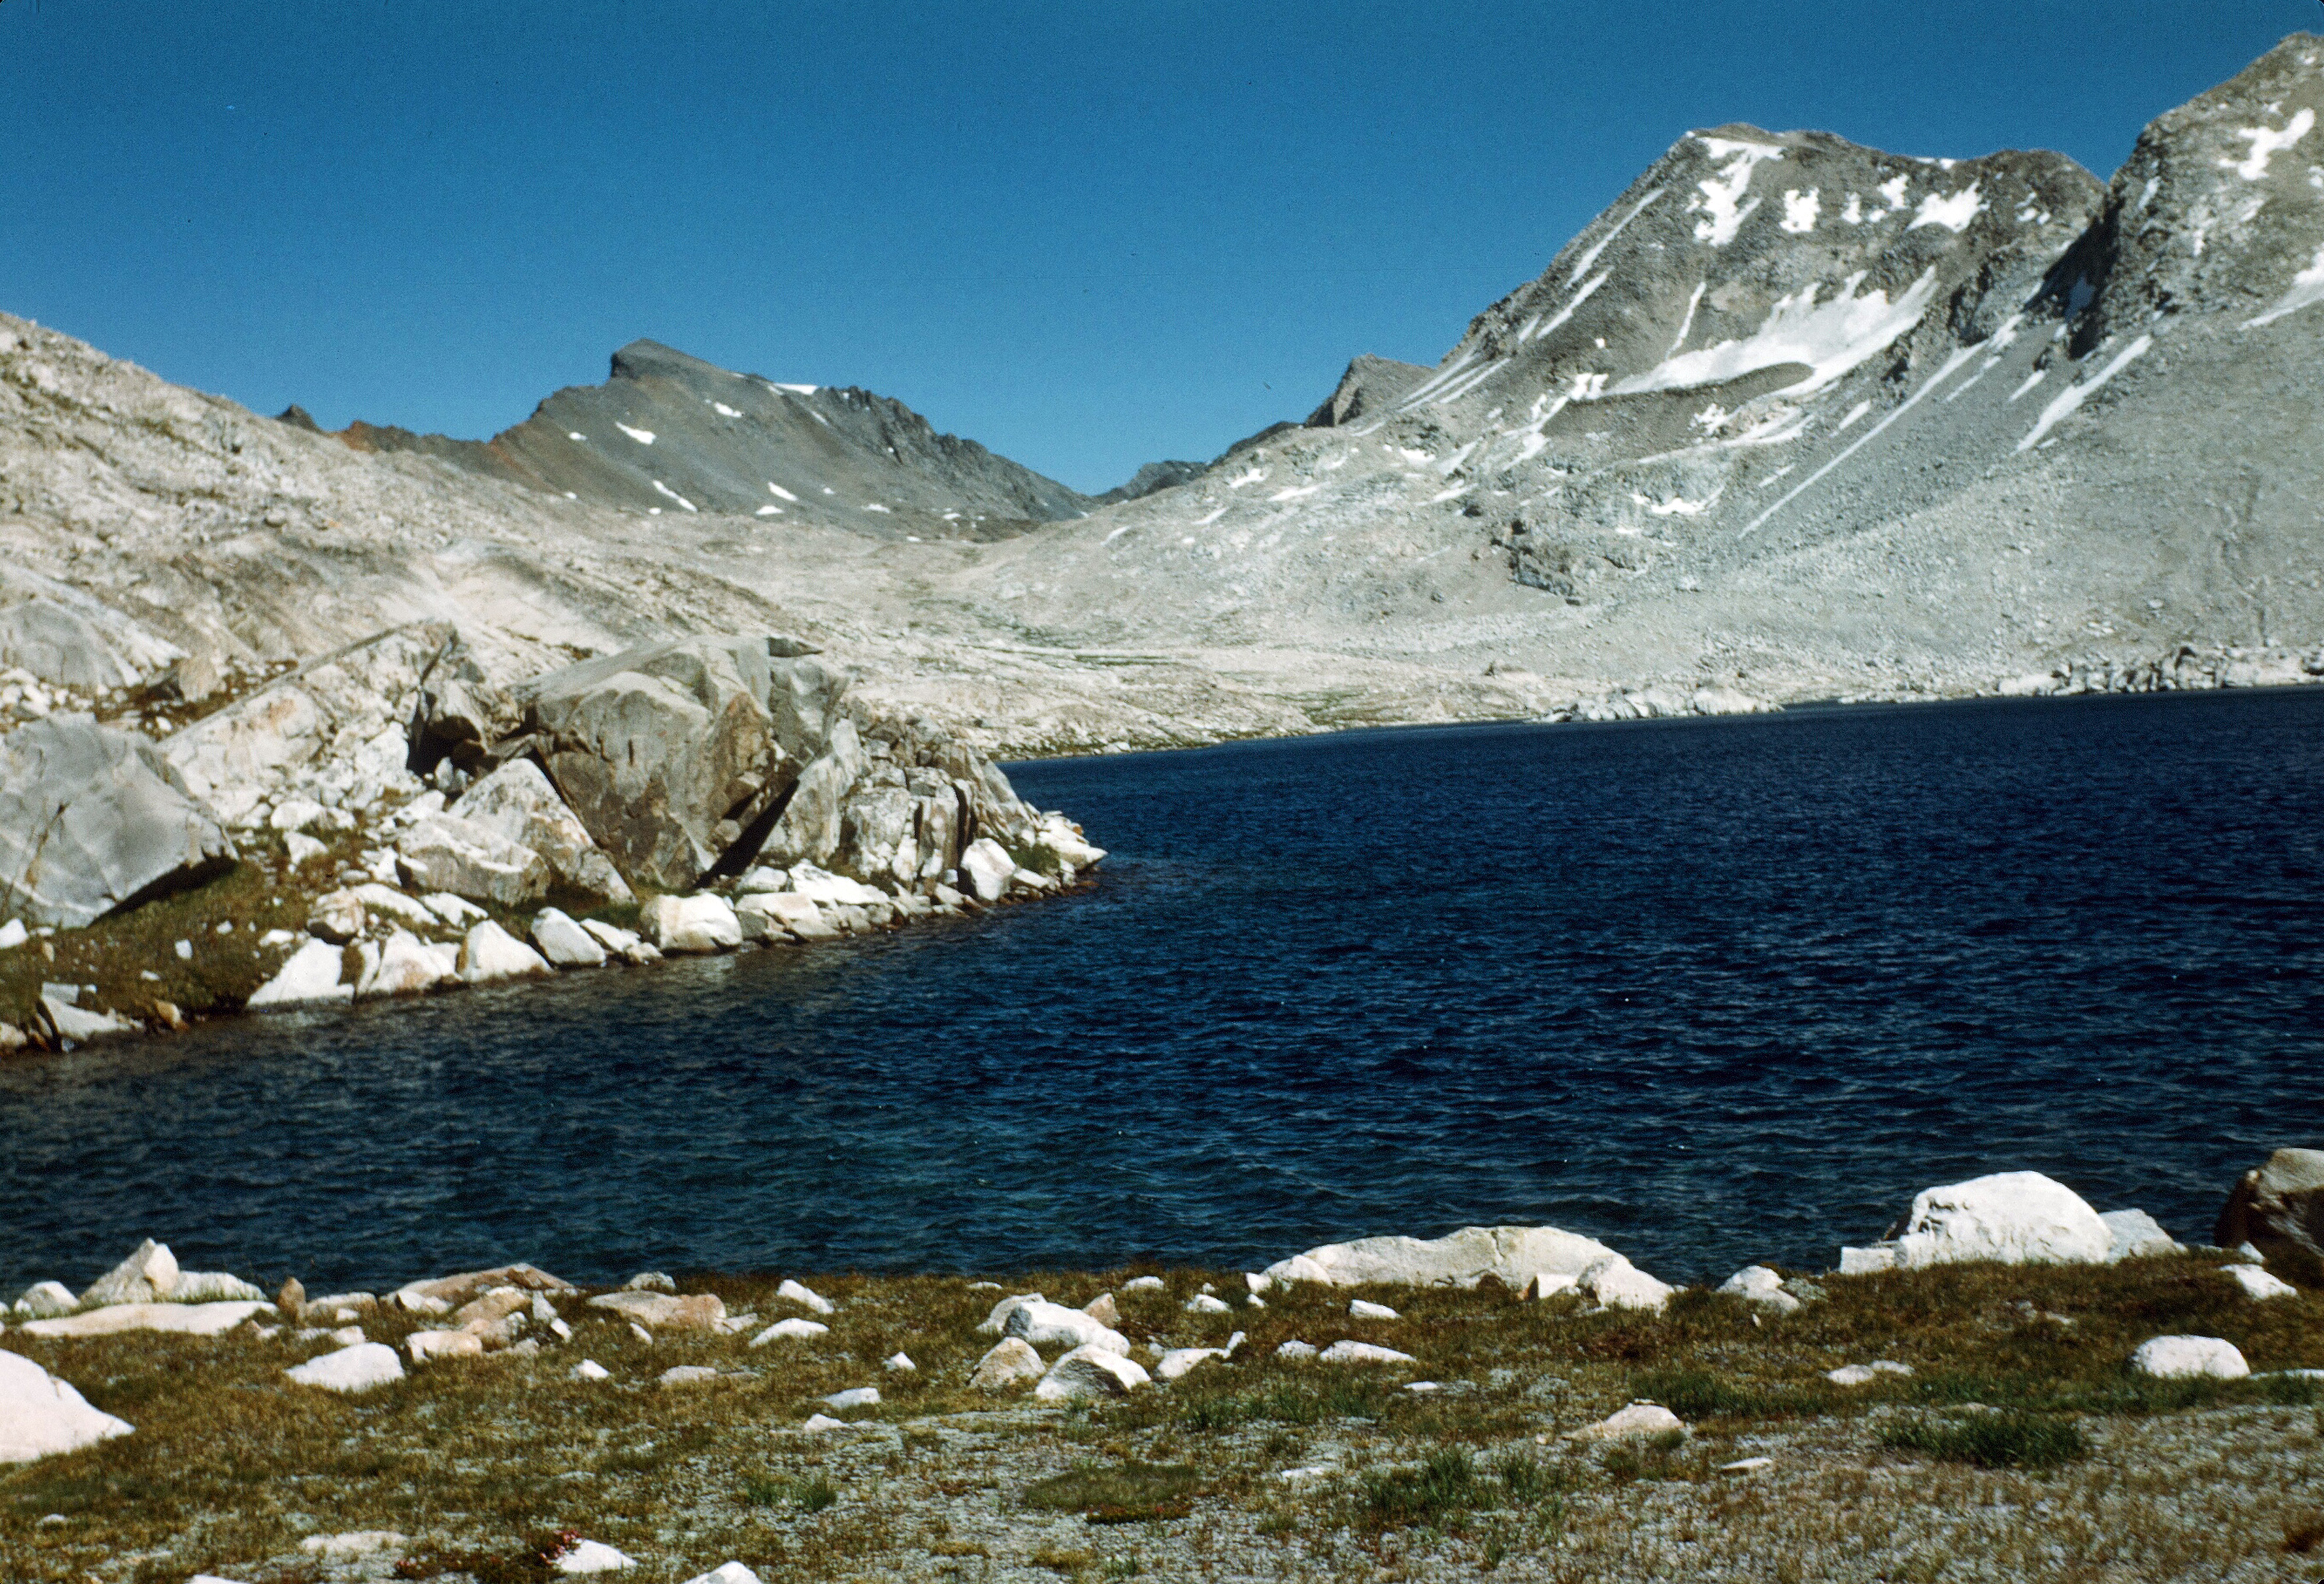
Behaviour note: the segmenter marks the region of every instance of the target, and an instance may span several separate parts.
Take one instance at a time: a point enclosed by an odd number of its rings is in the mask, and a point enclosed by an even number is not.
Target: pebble
[[[570,1372],[572,1379],[585,1381],[601,1381],[610,1378],[611,1372],[594,1359],[583,1358]]]

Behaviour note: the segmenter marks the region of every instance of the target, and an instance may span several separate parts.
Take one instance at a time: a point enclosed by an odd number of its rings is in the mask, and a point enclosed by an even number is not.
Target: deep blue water
[[[2324,1142],[2324,691],[1814,711],[1729,721],[1407,730],[1015,768],[1027,797],[1073,812],[1114,855],[1093,893],[859,943],[569,977],[558,985],[211,1026],[184,1038],[0,1068],[0,1285],[91,1279],[145,1234],[169,1240],[188,1266],[366,1286],[517,1257],[577,1279],[670,1270],[1022,1269],[1161,1258],[1250,1266],[1333,1238],[1495,1222],[1553,1223],[1602,1237],[1670,1279],[1720,1275],[1757,1257],[1828,1264],[1840,1242],[1877,1236],[1920,1186],[1996,1169],[2047,1170],[2105,1208],[2141,1204],[2181,1235],[2205,1236],[2233,1177],[2278,1144]]]

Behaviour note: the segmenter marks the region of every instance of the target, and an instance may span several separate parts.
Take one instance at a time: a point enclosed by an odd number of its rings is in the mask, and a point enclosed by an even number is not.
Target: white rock
[[[300,1550],[306,1554],[335,1559],[351,1558],[401,1549],[409,1543],[407,1536],[398,1531],[351,1531],[334,1534],[308,1536],[300,1543]]]
[[[885,1368],[893,1373],[913,1374],[918,1372],[918,1367],[908,1355],[900,1350],[885,1360]]]
[[[44,1338],[86,1337],[143,1331],[216,1337],[274,1307],[263,1302],[228,1302],[190,1304],[164,1302],[109,1305],[66,1317],[28,1322],[21,1328],[25,1335]]]
[[[655,897],[640,910],[640,923],[644,936],[664,953],[710,953],[733,949],[742,944],[741,927],[730,905],[722,898],[707,892],[683,897]]]
[[[577,1542],[559,1556],[553,1566],[559,1573],[572,1575],[591,1574],[626,1570],[637,1565],[633,1558],[604,1543],[586,1539]]]
[[[1914,1201],[1904,1236],[1896,1240],[1896,1264],[1904,1269],[1965,1261],[1990,1261],[2006,1264],[2105,1262],[2114,1239],[2108,1227],[2090,1206],[2070,1190],[2039,1173],[2014,1171],[1922,1191]]]
[[[529,932],[533,945],[551,965],[560,968],[592,968],[603,966],[608,959],[604,946],[560,909],[545,907],[532,919]]]
[[[718,1377],[718,1370],[712,1366],[674,1366],[665,1370],[659,1378],[659,1384],[666,1387],[701,1384],[715,1380]]]
[[[382,947],[376,962],[369,965],[356,986],[357,999],[423,993],[456,976],[447,972],[438,952],[406,930],[399,928],[392,931]]]
[[[14,918],[0,926],[0,950],[8,950],[23,944],[30,937],[30,932],[22,918]]]
[[[415,1365],[447,1358],[480,1357],[485,1351],[483,1336],[470,1331],[430,1329],[412,1331],[405,1338],[405,1347]]]
[[[1379,1237],[1319,1247],[1267,1267],[1270,1280],[1342,1285],[1379,1285],[1473,1287],[1489,1275],[1514,1291],[1522,1291],[1534,1277],[1545,1272],[1578,1276],[1594,1263],[1616,1255],[1604,1244],[1553,1227],[1468,1227],[1440,1239],[1425,1240],[1405,1237]]]
[[[2246,1360],[2235,1345],[2221,1339],[2198,1336],[2171,1335],[2152,1338],[2136,1348],[2130,1361],[2133,1369],[2153,1377],[2169,1379],[2207,1377],[2225,1379],[2241,1379],[2251,1374]]]
[[[784,892],[789,885],[789,876],[786,870],[763,865],[754,865],[736,879],[735,890],[738,897]]]
[[[1634,1402],[1604,1420],[1570,1433],[1569,1439],[1600,1441],[1650,1437],[1675,1431],[1683,1435],[1688,1432],[1685,1424],[1667,1408],[1650,1403]]]
[[[2131,1258],[2183,1253],[2183,1248],[2145,1211],[2135,1208],[2103,1213],[2100,1218],[2109,1232],[2109,1245],[2107,1259],[2111,1263]]]
[[[1359,1341],[1343,1340],[1326,1348],[1318,1357],[1321,1363],[1339,1365],[1383,1365],[1417,1362],[1413,1356],[1392,1349]]]
[[[1152,1275],[1131,1278],[1121,1285],[1123,1292],[1161,1291],[1166,1285],[1163,1278]]]
[[[1227,1358],[1228,1349],[1217,1348],[1173,1349],[1163,1353],[1157,1361],[1153,1373],[1158,1378],[1167,1381],[1178,1379],[1207,1359]]]
[[[1749,1472],[1773,1466],[1774,1460],[1767,1456],[1757,1456],[1718,1466],[1718,1472]]]
[[[709,1572],[687,1581],[687,1584],[761,1584],[760,1577],[740,1561],[731,1560]],[[829,1422],[819,1427],[812,1418],[806,1428],[844,1428],[835,1422]]]
[[[809,1416],[800,1428],[808,1432],[826,1432],[851,1428],[846,1422],[822,1414],[818,1412]]]
[[[1210,1294],[1197,1294],[1184,1305],[1185,1312],[1203,1314],[1218,1314],[1231,1312],[1231,1306],[1223,1301]]]
[[[982,1358],[968,1384],[973,1388],[982,1390],[1000,1390],[1029,1380],[1038,1380],[1044,1373],[1044,1365],[1037,1350],[1019,1338],[1006,1338]]]
[[[403,1368],[393,1349],[382,1343],[363,1342],[325,1354],[282,1373],[292,1383],[344,1393],[360,1393],[403,1378]]]
[[[1076,1347],[1058,1359],[1033,1389],[1036,1399],[1053,1401],[1095,1396],[1124,1396],[1136,1388],[1151,1384],[1148,1374],[1122,1352],[1094,1346]]]
[[[1848,1365],[1827,1372],[1827,1378],[1834,1384],[1851,1387],[1872,1383],[1884,1376],[1908,1377],[1914,1374],[1912,1367],[1890,1360],[1878,1360],[1868,1365]]]
[[[960,873],[979,900],[988,903],[996,902],[1005,896],[1017,865],[1006,850],[990,837],[980,837],[964,850],[959,866]]]
[[[1022,1303],[1010,1312],[1002,1327],[1006,1335],[1020,1338],[1035,1347],[1060,1344],[1074,1348],[1091,1347],[1125,1357],[1130,1349],[1125,1336],[1083,1312],[1039,1300]]]
[[[485,910],[465,898],[448,892],[438,891],[423,895],[420,899],[423,906],[445,924],[457,928],[469,921],[481,920],[489,916]]]
[[[1276,1358],[1291,1361],[1302,1361],[1317,1358],[1318,1350],[1314,1346],[1298,1339],[1292,1339],[1279,1345],[1276,1350]]]
[[[2298,1288],[2255,1265],[2240,1264],[2223,1268],[2250,1299],[2258,1300],[2298,1296]]]
[[[1544,1272],[1536,1274],[1526,1285],[1522,1293],[1523,1300],[1530,1302],[1543,1300],[1563,1293],[1575,1291],[1578,1284],[1577,1275],[1559,1272]]]
[[[21,1294],[13,1308],[13,1312],[21,1320],[36,1320],[60,1317],[74,1313],[79,1305],[78,1300],[69,1288],[51,1279],[36,1284]]]
[[[824,870],[812,863],[801,862],[789,870],[789,892],[821,904],[869,907],[887,902],[886,894],[864,883]]]
[[[660,951],[635,933],[596,920],[583,921],[582,927],[613,956],[617,956],[632,964],[642,964],[661,961]]]
[[[1397,1321],[1402,1318],[1399,1312],[1391,1307],[1363,1300],[1351,1300],[1348,1312],[1353,1319],[1379,1321]]]
[[[819,1322],[793,1317],[772,1324],[752,1339],[750,1345],[754,1348],[767,1345],[778,1340],[794,1339],[806,1340],[828,1334],[829,1327]]]
[[[873,1386],[847,1389],[827,1395],[822,1399],[826,1405],[835,1410],[844,1410],[877,1405],[881,1400],[880,1390]]]
[[[1577,1287],[1605,1307],[1661,1312],[1676,1289],[1639,1270],[1622,1256],[1613,1255],[1593,1263],[1577,1276]]]
[[[571,1377],[576,1380],[593,1382],[609,1379],[612,1372],[593,1359],[584,1358],[570,1370]]]
[[[75,1450],[134,1432],[131,1424],[91,1407],[72,1386],[55,1377],[32,1360],[14,1352],[0,1350],[0,1464],[18,1463]]]
[[[1783,1289],[1781,1275],[1769,1267],[1755,1265],[1744,1268],[1731,1276],[1717,1290],[1720,1293],[1740,1296],[1757,1305],[1785,1314],[1796,1312],[1803,1306],[1799,1299]]]
[[[459,959],[458,977],[470,985],[487,984],[518,979],[550,976],[555,972],[539,953],[510,935],[496,923],[488,919],[470,926],[463,941]]]
[[[1860,1248],[1844,1246],[1840,1251],[1840,1275],[1858,1275],[1888,1272],[1896,1268],[1896,1245],[1891,1241]]]
[[[246,1004],[251,1009],[353,999],[355,986],[340,982],[344,954],[342,948],[319,940],[309,940],[286,961],[272,978],[252,995]]]
[[[367,882],[352,888],[352,893],[370,913],[384,914],[413,927],[428,928],[440,921],[423,902],[387,884],[376,882]]]
[[[290,866],[294,870],[326,856],[329,850],[326,843],[303,833],[295,831],[284,835],[284,844]]]
[[[172,1295],[181,1273],[178,1262],[169,1246],[147,1238],[124,1259],[85,1290],[79,1300],[80,1307],[92,1309],[108,1305],[153,1303]]]
[[[278,832],[290,832],[305,830],[322,819],[327,812],[322,805],[306,797],[291,797],[280,801],[267,822],[270,827]]]
[[[835,1304],[794,1279],[786,1279],[778,1286],[776,1297],[798,1303],[816,1313],[829,1315],[835,1312]]]
[[[756,894],[743,898],[737,905],[738,921],[746,924],[752,916],[767,920],[766,935],[778,928],[804,942],[817,942],[836,939],[842,934],[814,898],[793,894]]]
[[[324,894],[311,906],[307,922],[307,932],[323,941],[342,945],[364,935],[367,921],[364,904],[353,889],[339,889]]]

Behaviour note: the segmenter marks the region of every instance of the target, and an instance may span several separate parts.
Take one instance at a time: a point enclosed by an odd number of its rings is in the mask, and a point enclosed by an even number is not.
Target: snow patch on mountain
[[[1723,383],[1758,370],[1791,364],[1807,364],[1811,374],[1784,393],[1796,395],[1821,390],[1881,351],[1918,323],[1936,292],[1936,271],[1932,267],[1892,304],[1885,289],[1857,294],[1865,273],[1851,274],[1831,300],[1820,303],[1817,284],[1776,299],[1762,327],[1749,337],[1671,357],[1645,373],[1623,380],[1611,386],[1617,395]]]

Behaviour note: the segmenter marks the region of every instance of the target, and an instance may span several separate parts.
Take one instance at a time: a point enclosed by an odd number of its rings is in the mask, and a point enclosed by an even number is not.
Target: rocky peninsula
[[[809,945],[1073,889],[1104,856],[1065,815],[1023,804],[1000,769],[927,721],[857,705],[846,677],[798,640],[769,635],[673,640],[537,671],[438,624],[418,622],[233,690],[155,742],[135,729],[168,705],[121,688],[42,698],[50,712],[0,739],[0,1048],[54,1048],[219,1013],[414,994],[759,944]]]
[[[2324,1380],[2324,1150],[2282,1149],[2235,1184],[2208,1247],[2183,1244],[2135,1209],[2101,1214],[2061,1183],[2023,1171],[1932,1188],[1914,1198],[1894,1239],[1845,1251],[1831,1272],[1750,1266],[1714,1287],[1666,1285],[1599,1240],[1549,1227],[1504,1227],[1325,1245],[1244,1274],[1144,1266],[1012,1276],[636,1276],[613,1287],[577,1285],[527,1263],[332,1294],[187,1270],[151,1240],[82,1292],[44,1280],[16,1300],[0,1344],[1,1542],[16,1578],[198,1580],[549,1579],[586,1571],[719,1584],[781,1578],[1056,1577],[1701,1579],[2277,1579],[2303,1576],[2324,1536],[2318,1406]]]

